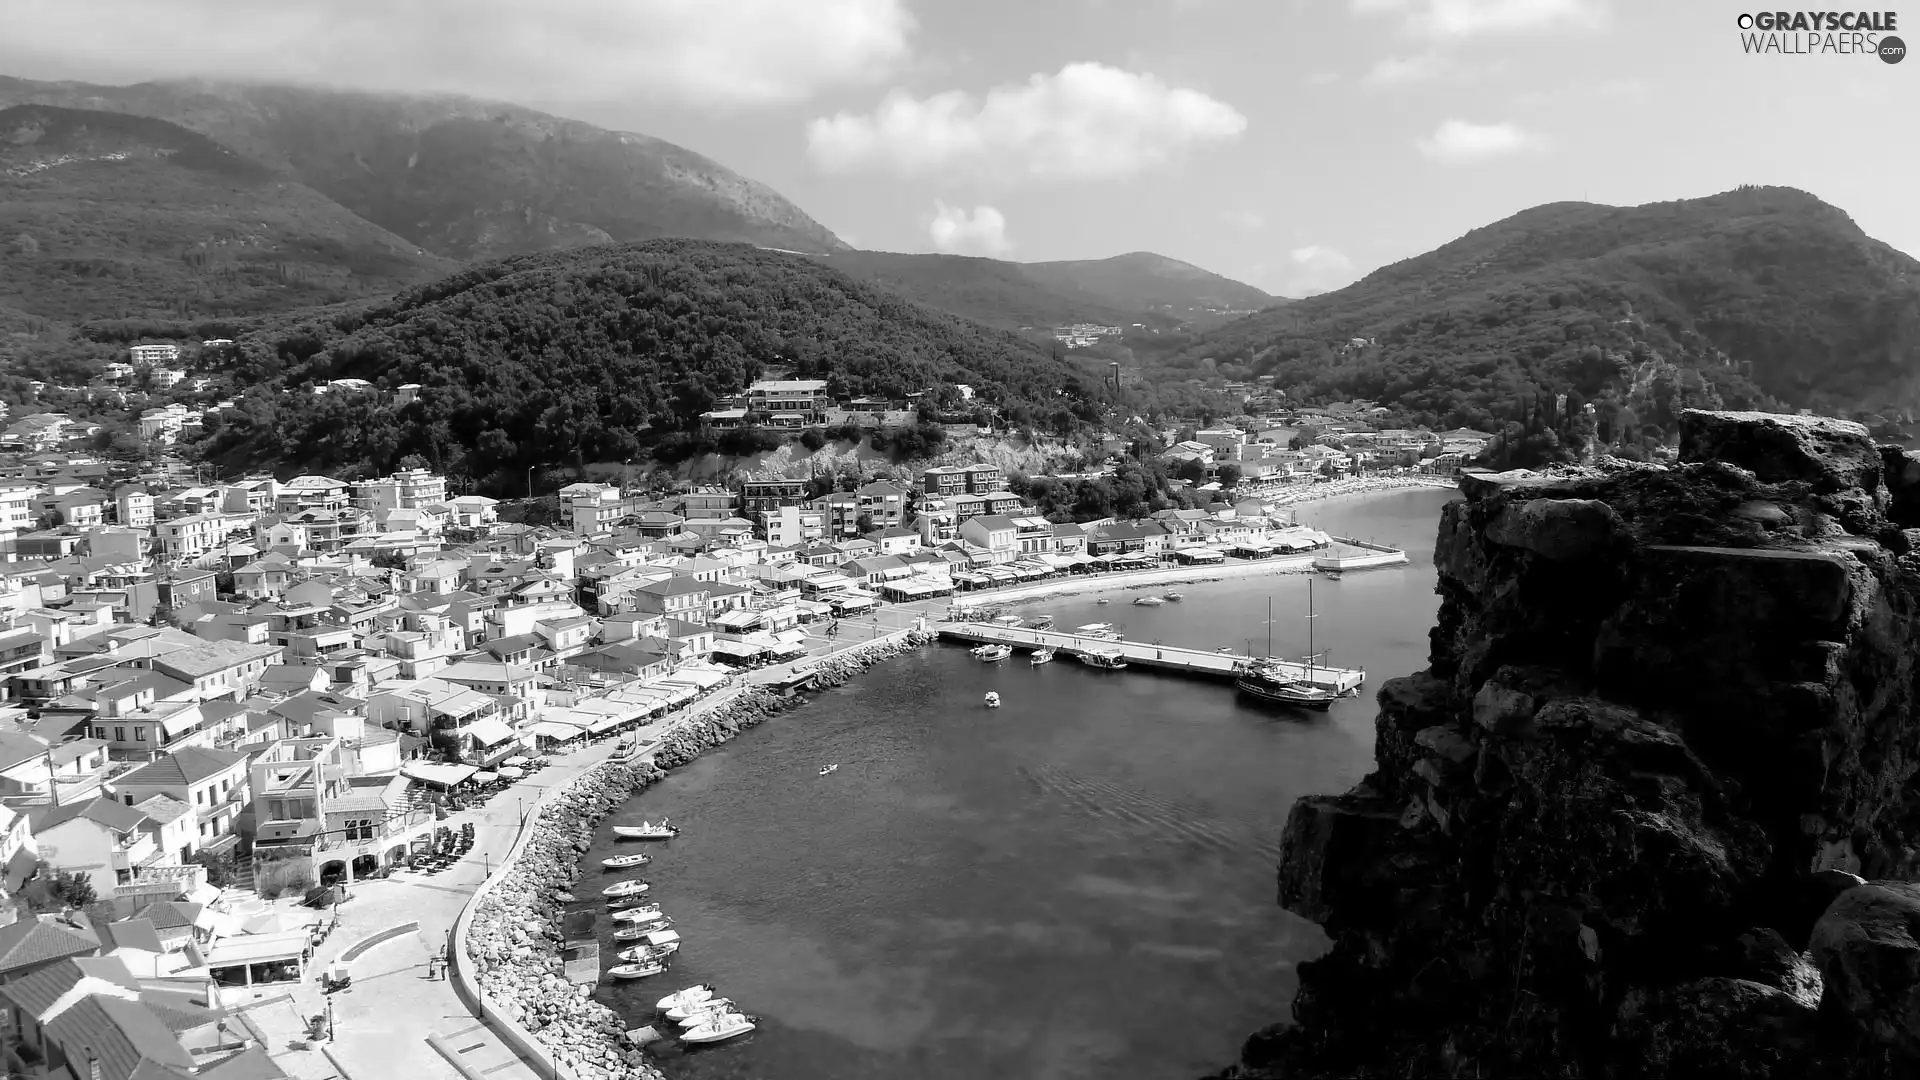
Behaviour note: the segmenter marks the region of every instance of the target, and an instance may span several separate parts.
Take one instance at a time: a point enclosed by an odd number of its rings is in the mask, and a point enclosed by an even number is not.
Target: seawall
[[[1426,670],[1381,685],[1373,771],[1347,793],[1299,799],[1288,817],[1278,875],[1278,902],[1327,929],[1331,952],[1302,966],[1292,1018],[1256,1033],[1220,1079],[1357,1077],[1887,1077],[1920,1075],[1920,889],[1906,883],[1920,864],[1920,453],[1875,446],[1862,425],[1810,417],[1688,411],[1682,421],[1680,462],[1670,467],[1614,461],[1552,473],[1467,473],[1440,517],[1435,560],[1441,604]]]
[[[646,762],[630,765],[603,761],[566,785],[549,790],[530,811],[528,823],[498,869],[479,888],[454,927],[455,986],[468,1006],[541,1074],[560,1080],[657,1080],[661,1076],[624,1038],[624,1031],[651,1022],[653,1017],[622,1017],[565,979],[562,968],[564,906],[554,898],[579,879],[581,861],[601,820],[677,766],[806,700],[756,688],[678,725],[660,741]],[[835,654],[818,662],[817,685],[839,685],[870,666],[930,640],[918,634],[897,634]]]

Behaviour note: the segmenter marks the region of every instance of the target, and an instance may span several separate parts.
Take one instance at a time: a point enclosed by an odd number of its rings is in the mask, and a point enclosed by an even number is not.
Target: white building
[[[131,346],[129,350],[130,360],[137,365],[152,365],[176,362],[179,356],[179,346],[169,343],[143,344]]]

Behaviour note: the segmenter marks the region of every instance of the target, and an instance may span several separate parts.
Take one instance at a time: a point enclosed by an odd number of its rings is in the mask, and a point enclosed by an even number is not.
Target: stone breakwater
[[[629,766],[608,762],[595,767],[549,798],[530,827],[531,835],[512,865],[499,870],[494,887],[475,904],[465,949],[482,995],[502,1014],[523,1026],[576,1080],[660,1080],[661,1076],[623,1037],[626,1029],[650,1022],[652,1018],[624,1018],[563,977],[564,906],[553,899],[579,879],[581,857],[590,848],[597,824],[640,790],[664,777],[665,773],[800,702],[754,687],[720,706],[681,721],[661,740],[650,765]],[[928,638],[912,635],[851,649],[820,662],[818,683],[837,686],[874,664],[926,642]]]
[[[1920,889],[1900,881],[1920,872],[1920,453],[1875,445],[1862,425],[1811,417],[1690,411],[1683,416],[1679,463],[1670,468],[1613,461],[1554,474],[1467,474],[1441,518],[1435,559],[1442,602],[1426,670],[1381,686],[1374,771],[1344,795],[1301,798],[1286,824],[1278,880],[1281,905],[1324,926],[1335,944],[1326,956],[1302,965],[1292,1021],[1258,1032],[1223,1078],[1540,1076],[1573,1079],[1649,1076],[1825,1078],[1920,1076]]]

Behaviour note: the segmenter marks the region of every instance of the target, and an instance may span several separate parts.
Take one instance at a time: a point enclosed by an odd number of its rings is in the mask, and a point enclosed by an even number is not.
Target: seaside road
[[[275,1061],[295,1080],[474,1080],[543,1080],[464,1005],[443,973],[428,979],[429,959],[444,955],[455,922],[478,886],[509,851],[541,791],[567,783],[609,756],[615,745],[610,741],[551,758],[552,764],[497,794],[485,807],[457,812],[444,822],[455,829],[468,820],[475,824],[475,844],[459,863],[435,875],[403,871],[388,878],[350,885],[348,899],[334,910],[340,923],[315,954],[308,981],[288,990],[276,986],[240,1007]],[[373,944],[352,960],[352,985],[332,995],[334,1038],[308,1047],[306,1018],[327,1013],[327,996],[320,991],[319,978],[329,964],[368,939],[410,923],[418,928]],[[720,689],[679,713],[640,730],[642,739],[659,737],[675,726],[740,694],[737,686]],[[427,1041],[429,1034],[458,1057],[464,1069],[457,1069]]]

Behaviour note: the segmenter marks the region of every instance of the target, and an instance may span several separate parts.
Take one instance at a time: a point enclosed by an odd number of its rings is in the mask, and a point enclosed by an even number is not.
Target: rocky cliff
[[[1808,417],[1692,411],[1684,416],[1679,465],[1618,464],[1554,474],[1469,474],[1441,518],[1436,556],[1442,603],[1426,670],[1380,687],[1375,770],[1346,794],[1302,799],[1290,812],[1279,875],[1280,904],[1323,925],[1335,942],[1328,955],[1304,965],[1292,1022],[1258,1032],[1222,1079],[1341,1077],[1915,1076],[1920,1059],[1920,889],[1898,882],[1920,869],[1920,735],[1914,686],[1920,611],[1920,454],[1875,445],[1860,424]]]

